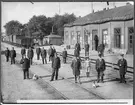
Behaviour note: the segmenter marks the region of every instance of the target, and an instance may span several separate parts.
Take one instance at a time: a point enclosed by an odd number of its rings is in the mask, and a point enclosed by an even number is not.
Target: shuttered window
[[[121,28],[114,28],[114,47],[117,48],[121,48]]]

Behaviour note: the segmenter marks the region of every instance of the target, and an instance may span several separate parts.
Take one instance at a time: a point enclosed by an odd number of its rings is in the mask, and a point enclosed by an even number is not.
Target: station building
[[[90,45],[90,49],[93,50],[94,50],[94,36],[97,35],[98,35],[99,40],[99,44],[102,43],[102,40],[105,44],[105,50],[109,50],[110,49],[114,52],[124,52],[132,54],[133,52],[133,45],[134,27],[134,5],[128,4],[127,5],[110,9],[105,9],[101,11],[91,13],[86,16],[79,18],[73,22],[68,24],[65,24],[64,27],[64,44],[69,45],[73,48],[77,41],[80,43],[82,49],[83,47],[84,49],[85,42],[88,42]]]

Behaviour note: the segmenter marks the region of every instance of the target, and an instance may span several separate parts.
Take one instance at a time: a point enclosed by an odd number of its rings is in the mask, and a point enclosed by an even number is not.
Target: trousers
[[[51,80],[53,80],[54,78],[55,75],[55,79],[56,81],[58,78],[58,68],[53,68],[52,73]]]
[[[24,75],[24,79],[27,79],[25,78],[29,79],[29,73],[28,69],[23,69]]]

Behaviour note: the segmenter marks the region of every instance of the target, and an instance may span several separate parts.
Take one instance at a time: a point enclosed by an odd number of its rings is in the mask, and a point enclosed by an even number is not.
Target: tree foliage
[[[7,33],[7,35],[9,35],[20,32],[20,29],[21,31],[22,29],[21,34],[26,36],[30,36],[34,33],[38,32],[41,33],[39,37],[41,37],[41,38],[45,36],[50,34],[52,32],[52,28],[53,26],[53,31],[54,33],[59,35],[63,37],[64,35],[64,26],[63,28],[64,24],[66,24],[72,22],[76,20],[76,16],[73,14],[64,13],[66,14],[62,15],[55,14],[54,17],[47,17],[43,15],[35,16],[35,15],[31,18],[27,24],[23,24],[23,25],[17,21],[14,21],[14,20],[7,23],[5,26]]]
[[[22,25],[19,21],[11,20],[13,21],[9,21],[9,22],[5,24],[4,28],[6,29],[6,33],[8,36],[13,34],[20,35],[22,27]]]

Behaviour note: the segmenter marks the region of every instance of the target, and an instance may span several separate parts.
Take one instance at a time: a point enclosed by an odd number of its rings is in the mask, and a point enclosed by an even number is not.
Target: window
[[[74,32],[72,30],[71,35],[71,44],[74,44],[75,37],[74,36]]]
[[[88,43],[88,30],[84,30],[84,42]]]
[[[65,39],[64,40],[67,45],[68,43],[69,37],[68,32],[67,30],[65,33]]]
[[[133,40],[134,28],[133,27],[129,27],[128,30],[129,43],[127,44],[129,44],[129,48],[131,48],[128,50],[134,49],[133,48]]]
[[[80,42],[80,31],[77,31],[77,41]]]
[[[114,28],[114,47],[117,48],[121,48],[121,29],[119,28]]]
[[[109,42],[108,31],[107,29],[103,29],[102,32],[102,40],[106,47],[108,47]]]

